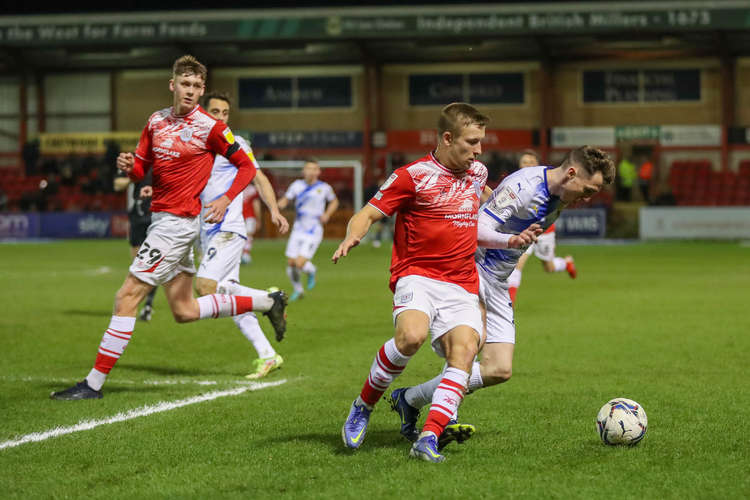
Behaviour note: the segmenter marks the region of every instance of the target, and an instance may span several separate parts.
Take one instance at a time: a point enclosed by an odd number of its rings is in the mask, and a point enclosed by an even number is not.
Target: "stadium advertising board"
[[[701,101],[701,73],[699,69],[657,69],[650,70],[583,71],[582,84],[583,103],[624,103],[690,101]]]
[[[558,236],[562,238],[603,238],[606,233],[606,210],[602,208],[583,208],[562,211],[560,216],[555,223],[555,230]]]
[[[611,5],[601,2],[575,6],[556,4],[479,6],[409,7],[289,10],[213,12],[203,15],[194,11],[157,16],[150,13],[121,14],[112,19],[93,14],[46,16],[42,19],[33,16],[0,18],[0,43],[9,46],[69,45],[98,43],[171,42],[212,42],[258,40],[321,39],[365,39],[415,37],[520,35],[532,34],[599,33],[628,30],[653,31],[657,32],[691,30],[713,31],[722,29],[739,30],[750,28],[750,5],[741,1],[719,4],[702,2],[694,7],[688,3],[672,1],[649,5],[639,2]]]
[[[40,215],[40,227],[39,236],[47,238],[101,238],[110,236],[111,218],[111,213],[46,213]]]
[[[644,207],[639,209],[639,233],[641,239],[727,239],[750,238],[750,208],[744,207]]]
[[[289,110],[303,108],[336,108],[353,106],[351,76],[336,76],[334,77],[280,77],[258,78],[240,78],[238,83],[239,89],[239,105],[241,109],[266,109]]]
[[[140,138],[140,132],[107,132],[103,133],[40,133],[39,136],[41,154],[52,154],[105,153],[108,143],[113,142],[119,144],[121,150],[126,151],[134,151]]]
[[[415,74],[409,75],[409,103],[413,106],[443,106],[448,102],[469,102],[473,104],[524,104],[524,73],[518,72],[506,73],[439,74]]]
[[[10,213],[0,213],[0,239],[19,239],[34,238],[39,236],[40,221],[40,214]]]
[[[562,148],[573,148],[587,145],[601,147],[614,147],[615,143],[615,127],[553,127],[551,130],[551,143],[553,147]]]
[[[361,148],[363,144],[363,134],[359,131],[286,131],[264,132],[250,132],[238,130],[237,134],[250,139],[252,147],[256,149],[266,148],[271,149],[284,149],[288,148],[311,149]]]

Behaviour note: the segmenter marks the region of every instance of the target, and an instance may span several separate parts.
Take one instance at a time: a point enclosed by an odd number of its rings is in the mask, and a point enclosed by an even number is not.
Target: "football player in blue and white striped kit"
[[[323,225],[328,221],[340,204],[331,186],[325,182],[319,180],[320,172],[320,167],[317,161],[309,158],[305,163],[303,169],[303,178],[296,180],[290,184],[283,198],[279,200],[279,206],[282,210],[292,201],[294,201],[296,216],[285,251],[287,259],[287,274],[295,290],[289,299],[293,301],[302,297],[304,290],[299,277],[303,271],[307,276],[307,290],[313,289],[316,281],[316,268],[311,261],[323,238]]]
[[[558,168],[542,166],[523,168],[505,178],[480,209],[478,224],[478,247],[475,258],[480,280],[479,298],[485,312],[485,338],[480,362],[474,361],[469,379],[468,392],[505,382],[511,378],[515,338],[514,310],[508,291],[507,278],[530,243],[555,221],[564,207],[579,200],[589,198],[600,191],[605,184],[611,184],[615,176],[615,165],[604,151],[586,146],[572,150]],[[414,387],[397,389],[391,394],[391,405],[401,418],[401,434],[412,441],[416,436],[416,425],[421,407],[431,402],[433,392],[441,380],[440,376]],[[453,420],[440,437],[440,449],[453,440],[461,442],[470,437],[474,430],[473,426],[459,424]]]

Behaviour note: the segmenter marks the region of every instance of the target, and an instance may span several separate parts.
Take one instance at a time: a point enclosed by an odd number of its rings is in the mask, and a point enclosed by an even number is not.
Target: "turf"
[[[749,498],[750,445],[743,427],[749,402],[750,317],[749,310],[750,247],[735,243],[658,243],[611,246],[560,246],[558,254],[575,254],[579,278],[544,274],[533,257],[526,268],[516,310],[517,342],[513,379],[505,385],[481,390],[465,398],[460,418],[477,426],[478,432],[467,444],[446,447],[446,462],[436,465],[407,460],[408,444],[399,436],[397,419],[384,402],[376,410],[363,448],[353,454],[343,448],[340,427],[380,345],[392,335],[388,278],[389,249],[363,245],[335,267],[328,260],[337,242],[325,241],[317,255],[318,285],[290,307],[288,337],[277,347],[286,365],[265,380],[286,383],[33,443],[0,449],[0,497],[12,498],[570,498]],[[123,241],[64,241],[48,243],[0,245],[0,442],[89,420],[104,419],[136,408],[238,387],[256,354],[228,318],[178,325],[172,320],[162,293],[158,291],[153,321],[137,324],[132,342],[107,381],[102,401],[52,402],[47,395],[85,377],[91,366],[130,258]],[[641,403],[650,417],[647,437],[635,448],[606,447],[599,442],[593,420],[600,406],[613,397],[628,397]],[[258,241],[252,265],[242,267],[242,280],[257,287],[288,286],[281,241]],[[425,346],[393,387],[415,384],[437,373],[442,362]]]

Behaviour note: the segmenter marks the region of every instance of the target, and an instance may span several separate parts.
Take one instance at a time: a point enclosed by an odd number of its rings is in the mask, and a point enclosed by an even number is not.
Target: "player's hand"
[[[227,208],[231,202],[228,196],[222,195],[221,197],[205,205],[207,211],[204,220],[210,223],[217,223],[222,221],[226,212]]]
[[[276,226],[280,234],[286,234],[289,229],[289,224],[286,218],[282,214],[278,212],[271,213],[271,219],[272,223]]]
[[[360,243],[361,240],[359,238],[351,237],[344,240],[339,246],[333,255],[332,260],[334,264],[337,263],[340,258],[347,256],[349,251]]]
[[[145,186],[141,188],[139,195],[140,198],[148,198],[153,196],[153,190],[152,186]]]
[[[128,153],[120,153],[116,161],[116,165],[118,169],[128,174],[133,170],[135,157],[132,153],[126,152]]]
[[[525,247],[537,241],[537,237],[543,233],[543,230],[539,224],[533,224],[519,234],[511,237],[508,241],[508,247],[517,249]]]

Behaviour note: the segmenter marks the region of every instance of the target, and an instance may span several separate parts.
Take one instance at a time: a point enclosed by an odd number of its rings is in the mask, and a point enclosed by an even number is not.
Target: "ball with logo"
[[[648,425],[648,419],[645,411],[639,403],[627,398],[614,398],[601,407],[596,418],[597,430],[603,443],[609,445],[635,445],[645,437]]]

